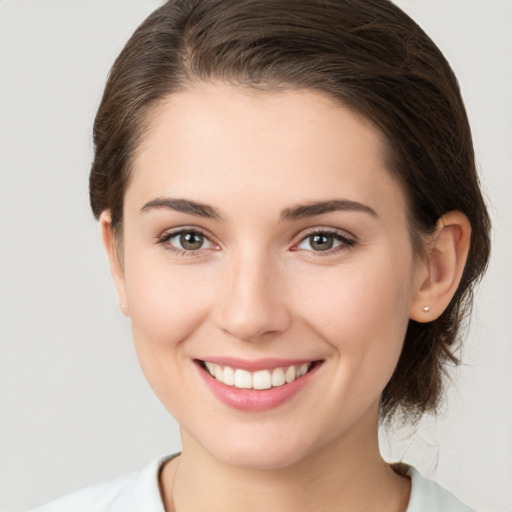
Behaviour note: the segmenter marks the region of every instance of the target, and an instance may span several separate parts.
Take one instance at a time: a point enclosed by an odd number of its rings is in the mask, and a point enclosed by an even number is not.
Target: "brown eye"
[[[323,251],[328,250],[332,248],[334,244],[334,239],[332,235],[324,234],[316,234],[309,237],[310,241],[310,245],[313,250],[318,251]]]
[[[205,237],[201,234],[194,232],[187,232],[180,235],[179,240],[181,247],[185,250],[195,251],[196,250],[201,249],[204,243]]]
[[[163,236],[160,240],[160,243],[164,244],[167,248],[176,252],[186,253],[187,252],[191,253],[197,251],[214,248],[214,245],[207,236],[198,231],[185,229],[173,232]]]
[[[355,240],[349,238],[336,231],[331,232],[329,231],[318,231],[309,234],[302,239],[296,247],[296,249],[320,253],[321,252],[333,251],[354,246],[356,244]]]

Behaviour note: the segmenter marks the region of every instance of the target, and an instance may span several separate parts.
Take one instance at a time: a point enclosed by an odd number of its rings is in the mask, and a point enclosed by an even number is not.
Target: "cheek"
[[[134,338],[139,353],[145,350],[159,352],[174,348],[201,324],[208,312],[211,294],[209,283],[205,272],[193,265],[173,265],[165,261],[155,262],[145,265],[143,259],[134,258],[126,265],[126,288]]]
[[[148,382],[157,396],[172,415],[181,417],[180,411],[191,410],[191,395],[183,393],[183,382],[187,381],[190,365],[186,364],[187,352],[190,348],[190,341],[203,323],[209,311],[210,297],[208,282],[198,269],[188,265],[181,266],[171,265],[166,262],[145,264],[141,257],[139,262],[135,257],[131,262],[127,262],[125,275],[127,293],[134,344],[140,366]]]
[[[320,336],[331,345],[348,373],[369,374],[380,380],[388,380],[396,365],[403,343],[408,323],[409,305],[412,289],[412,273],[407,271],[407,262],[396,263],[392,257],[379,260],[361,261],[360,264],[332,269],[325,276],[303,280],[297,295],[302,306],[302,315]]]

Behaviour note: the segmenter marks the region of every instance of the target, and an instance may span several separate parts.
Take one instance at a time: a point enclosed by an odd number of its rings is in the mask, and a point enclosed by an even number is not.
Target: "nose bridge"
[[[283,292],[279,264],[269,251],[264,249],[255,250],[254,247],[247,247],[234,253],[229,262],[229,270],[224,274],[225,278],[220,284],[221,289],[217,312],[217,322],[220,328],[239,339],[246,341],[258,341],[264,334],[283,332],[288,326],[290,317]]]

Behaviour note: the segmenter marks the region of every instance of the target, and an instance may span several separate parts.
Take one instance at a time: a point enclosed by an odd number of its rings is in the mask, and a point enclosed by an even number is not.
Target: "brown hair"
[[[90,201],[96,218],[105,210],[111,210],[113,228],[119,233],[122,226],[124,192],[128,183],[133,156],[145,131],[149,113],[170,94],[195,82],[222,81],[271,91],[293,88],[321,91],[372,121],[383,134],[387,143],[387,164],[390,171],[401,183],[408,201],[411,237],[417,254],[422,253],[421,234],[431,232],[442,214],[458,209],[467,216],[472,226],[471,247],[460,285],[451,303],[437,320],[424,324],[410,321],[401,356],[394,374],[384,390],[381,402],[381,418],[390,418],[400,410],[412,421],[426,411],[435,411],[442,394],[442,379],[447,363],[457,363],[458,330],[471,305],[473,287],[485,270],[490,250],[490,222],[479,186],[469,125],[454,73],[438,48],[417,24],[388,0],[186,0],[170,0],[146,19],[129,40],[112,68],[94,126],[95,155],[90,177]]]

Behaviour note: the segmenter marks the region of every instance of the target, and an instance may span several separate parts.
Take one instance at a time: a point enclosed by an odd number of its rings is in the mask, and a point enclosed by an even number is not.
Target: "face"
[[[150,128],[139,148],[125,198],[122,266],[116,277],[119,296],[131,321],[137,353],[145,375],[159,398],[179,423],[188,443],[224,462],[241,467],[265,468],[285,467],[320,450],[338,446],[357,434],[361,445],[376,433],[379,396],[392,374],[399,356],[419,278],[408,231],[404,194],[384,166],[379,133],[371,124],[318,92],[304,91],[261,93],[219,85],[211,85],[171,95],[154,113]]]

